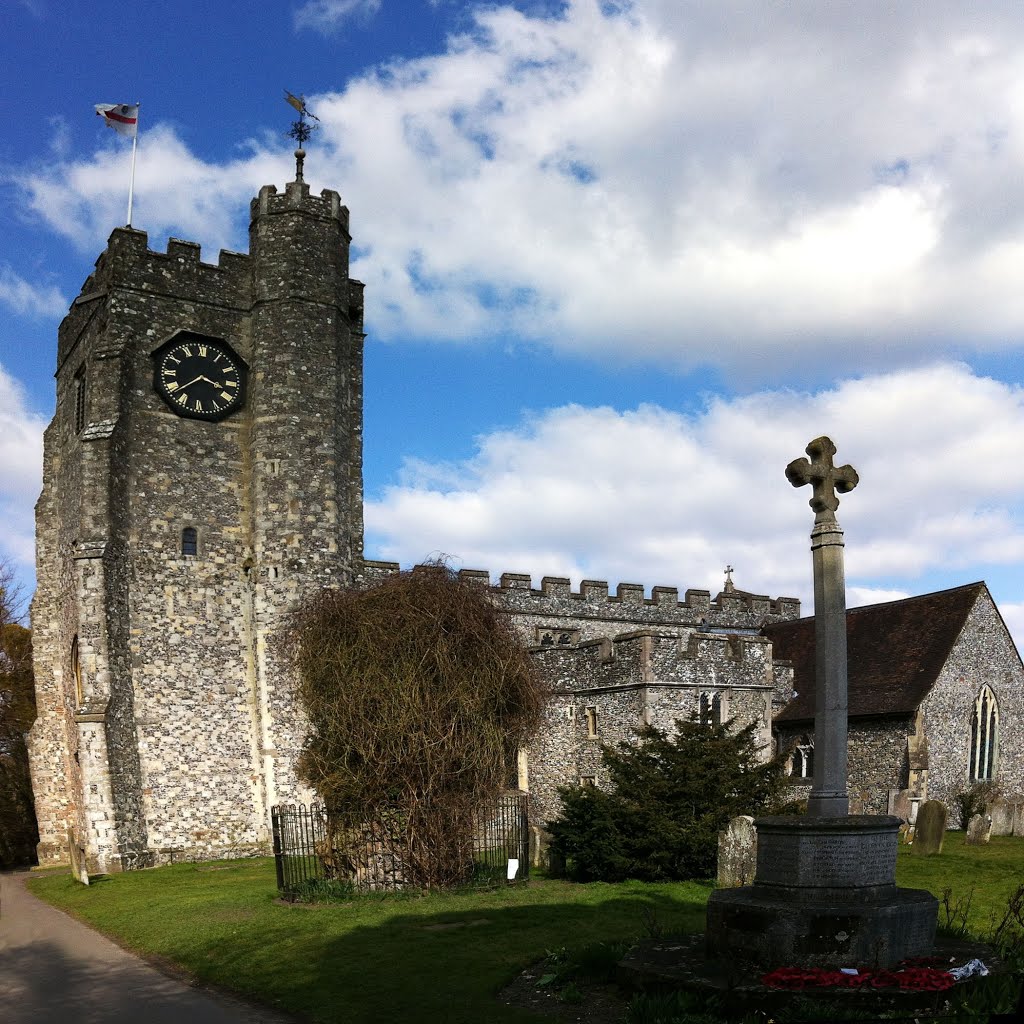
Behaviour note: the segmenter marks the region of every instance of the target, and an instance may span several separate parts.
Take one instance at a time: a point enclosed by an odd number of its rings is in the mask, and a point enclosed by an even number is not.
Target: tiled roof
[[[988,590],[981,582],[908,599],[847,610],[848,684],[848,716],[912,714],[938,678],[977,598]],[[793,663],[795,697],[775,718],[781,722],[800,722],[813,719],[815,707],[815,644],[814,617],[764,626],[762,633],[773,641],[773,658]]]

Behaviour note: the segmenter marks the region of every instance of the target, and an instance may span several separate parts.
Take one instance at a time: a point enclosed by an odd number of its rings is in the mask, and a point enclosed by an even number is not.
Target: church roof
[[[902,600],[855,608],[847,610],[848,686],[848,716],[913,714],[936,681],[951,652],[978,597],[988,591],[983,581],[956,588]],[[775,718],[780,722],[812,721],[815,711],[815,633],[813,616],[764,626],[762,633],[773,642],[773,659],[792,662],[794,670],[793,688],[797,694]]]

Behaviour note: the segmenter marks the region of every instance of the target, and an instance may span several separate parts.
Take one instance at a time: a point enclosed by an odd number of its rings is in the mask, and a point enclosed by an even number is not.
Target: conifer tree
[[[639,731],[636,743],[623,742],[603,750],[603,762],[610,784],[607,789],[576,786],[559,788],[564,808],[560,817],[547,823],[554,850],[564,856],[571,876],[579,881],[619,881],[630,878],[654,881],[713,877],[715,870],[718,834],[732,816],[775,810],[784,783],[780,759],[760,761],[752,724],[734,731],[733,724],[707,725],[677,719],[673,735],[648,725]]]

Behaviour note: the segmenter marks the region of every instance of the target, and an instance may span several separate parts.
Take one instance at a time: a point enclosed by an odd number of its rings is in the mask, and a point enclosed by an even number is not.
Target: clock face
[[[209,420],[220,420],[244,405],[245,391],[245,364],[222,342],[196,335],[188,335],[165,346],[156,353],[155,386],[158,393],[174,412],[185,417]]]

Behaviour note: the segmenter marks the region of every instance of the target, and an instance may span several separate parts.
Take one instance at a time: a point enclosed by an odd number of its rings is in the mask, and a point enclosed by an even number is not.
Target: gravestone
[[[909,790],[904,789],[902,790],[890,790],[889,797],[889,814],[901,818],[905,825],[911,825],[911,802]]]
[[[750,884],[754,879],[757,855],[757,837],[753,816],[741,815],[730,820],[726,828],[719,833],[717,879],[719,887],[728,888]]]
[[[90,881],[86,863],[86,852],[83,846],[79,844],[74,835],[73,831],[69,829],[67,834],[68,840],[69,861],[73,878],[85,885],[89,885]]]
[[[992,819],[988,815],[977,813],[971,817],[967,827],[965,843],[969,845],[984,845],[989,843],[992,830]]]
[[[1004,835],[1013,835],[1014,819],[1021,805],[1018,801],[1012,801],[1000,796],[988,804],[985,810],[992,820],[991,834],[999,836]]]
[[[811,459],[793,460],[785,472],[794,487],[812,483],[815,521],[811,535],[815,617],[815,744],[814,777],[806,815],[757,817],[757,860],[753,885],[715,889],[707,903],[706,947],[709,954],[728,961],[749,960],[764,966],[848,967],[859,963],[890,967],[904,959],[929,954],[934,943],[938,901],[927,891],[896,888],[895,880],[898,816],[851,814],[847,780],[847,661],[843,532],[834,515],[840,501],[834,492],[846,493],[858,485],[858,473],[850,466],[835,467],[832,458],[837,449],[828,437],[818,437],[805,448]]]
[[[918,811],[913,848],[913,853],[921,855],[941,854],[948,816],[947,808],[941,801],[930,800],[923,803]]]

